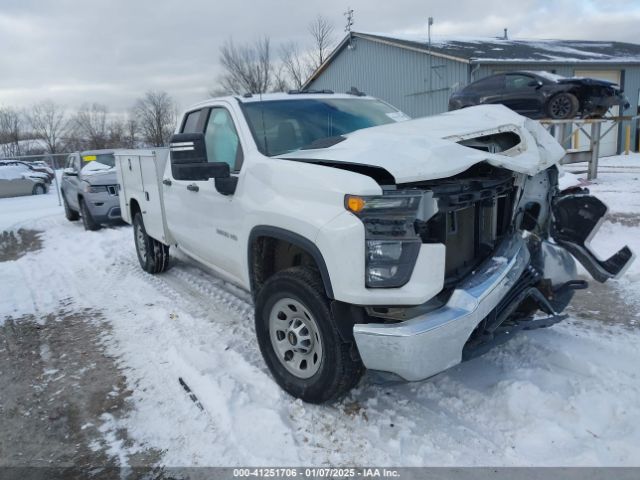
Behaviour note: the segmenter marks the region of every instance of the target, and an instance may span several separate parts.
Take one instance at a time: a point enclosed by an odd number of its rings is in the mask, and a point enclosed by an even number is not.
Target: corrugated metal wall
[[[370,41],[357,37],[353,42],[354,49],[345,49],[339,53],[315,81],[310,84],[311,89],[330,89],[336,92],[345,92],[354,86],[370,95],[383,99],[413,117],[418,117],[440,113],[448,110],[448,99],[452,90],[467,82],[468,72],[468,64],[435,57],[412,51]]]
[[[353,43],[355,48],[342,50],[325,69],[309,86],[313,89],[330,89],[336,92],[345,92],[354,86],[370,95],[380,98],[394,105],[412,117],[417,117],[435,114],[448,111],[448,99],[451,93],[467,84],[472,70],[473,81],[503,70],[548,70],[564,76],[573,76],[575,71],[585,69],[624,70],[624,89],[632,107],[623,114],[628,115],[636,115],[638,111],[638,98],[640,94],[640,66],[608,64],[547,64],[543,65],[534,63],[470,65],[409,50],[360,38],[354,38]],[[637,145],[636,128],[639,123],[635,122],[632,128],[632,146]],[[620,149],[624,144],[624,129],[620,129],[619,138]]]

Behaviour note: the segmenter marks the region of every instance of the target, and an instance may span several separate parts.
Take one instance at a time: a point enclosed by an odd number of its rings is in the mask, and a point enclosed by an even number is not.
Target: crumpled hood
[[[103,171],[97,170],[85,172],[82,173],[82,179],[92,185],[98,186],[105,185],[113,185],[117,184],[117,174],[115,169],[111,169]]]
[[[477,163],[486,162],[492,165],[532,176],[557,163],[566,153],[558,142],[537,122],[522,116],[501,105],[481,105],[423,118],[359,130],[345,136],[345,140],[328,148],[308,150],[299,150],[280,155],[279,158],[312,162],[358,164],[383,168],[391,174],[397,183],[406,183],[450,177],[465,171]],[[521,137],[521,144],[503,154],[489,153],[458,144],[458,141],[504,131],[512,131]]]

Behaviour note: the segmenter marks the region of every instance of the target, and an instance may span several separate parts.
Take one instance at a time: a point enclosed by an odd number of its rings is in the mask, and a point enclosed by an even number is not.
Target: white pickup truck
[[[565,151],[540,125],[501,106],[480,106],[413,120],[382,101],[365,96],[293,92],[289,94],[249,95],[208,100],[186,110],[168,149],[117,152],[122,218],[134,226],[135,244],[142,269],[159,274],[168,267],[170,246],[174,246],[228,280],[252,292],[255,303],[255,329],[261,352],[275,380],[289,393],[308,402],[324,402],[340,396],[356,385],[365,368],[392,373],[410,381],[426,379],[505,340],[517,330],[549,326],[565,317],[561,315],[576,289],[587,285],[576,277],[575,256],[599,282],[621,274],[634,257],[627,246],[603,262],[587,246],[608,208],[579,186],[560,192],[558,163]]]

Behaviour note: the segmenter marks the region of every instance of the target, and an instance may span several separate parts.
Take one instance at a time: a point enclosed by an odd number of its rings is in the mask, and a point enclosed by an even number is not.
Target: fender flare
[[[247,249],[249,275],[251,290],[254,294],[253,247],[255,240],[259,237],[270,237],[285,241],[297,246],[309,253],[318,267],[327,297],[334,300],[334,295],[328,270],[322,254],[316,244],[307,238],[301,235],[282,228],[265,225],[254,226],[249,235]]]

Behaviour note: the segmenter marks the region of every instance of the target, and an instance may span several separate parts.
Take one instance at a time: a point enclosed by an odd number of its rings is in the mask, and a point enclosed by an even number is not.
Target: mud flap
[[[587,246],[598,230],[608,209],[604,203],[594,196],[583,194],[570,194],[557,197],[552,204],[553,218],[552,238],[561,246],[571,253],[587,270],[595,280],[602,283],[623,273],[630,264],[634,256],[632,251],[626,246],[606,260],[600,260],[591,252]]]

